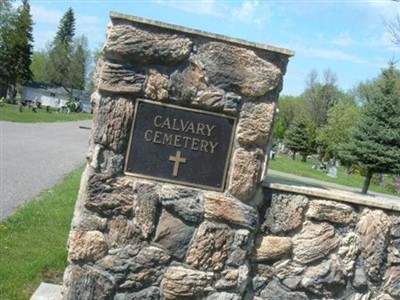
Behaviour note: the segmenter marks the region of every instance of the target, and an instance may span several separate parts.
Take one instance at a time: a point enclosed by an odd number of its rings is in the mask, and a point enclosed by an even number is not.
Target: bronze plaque
[[[127,155],[125,170],[125,174],[141,177],[220,191],[224,190],[226,175],[231,153],[233,137],[236,124],[236,118],[230,116],[177,106],[139,99],[136,106],[135,113]]]

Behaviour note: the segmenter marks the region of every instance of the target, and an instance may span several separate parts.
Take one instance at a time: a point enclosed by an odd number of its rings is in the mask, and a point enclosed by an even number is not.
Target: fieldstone
[[[285,261],[280,261],[274,264],[275,271],[276,275],[284,285],[293,290],[298,288],[300,284],[302,279],[301,275],[305,269],[306,268],[290,260],[283,260]]]
[[[157,226],[154,242],[159,244],[163,247],[168,250],[171,255],[179,259],[183,259],[185,255],[190,241],[196,228],[187,225],[183,222],[177,218],[167,212],[168,211],[163,210]]]
[[[72,231],[70,237],[69,242],[69,246],[68,261],[95,261],[107,254],[108,248],[103,233],[96,231]]]
[[[227,290],[231,292],[236,291],[234,292],[243,293],[246,288],[249,278],[249,269],[247,265],[243,265],[236,269],[227,269],[221,272],[221,277],[215,284],[215,288],[219,290]]]
[[[277,282],[273,280],[261,291],[260,295],[261,299],[268,300],[288,299],[293,300],[307,300],[309,299],[305,293],[301,292],[293,292],[284,286]]]
[[[106,300],[111,298],[114,293],[115,287],[112,280],[109,275],[87,265],[82,267],[75,265],[70,265],[67,269],[64,275],[63,300],[90,299]]]
[[[188,251],[186,262],[196,268],[213,271],[219,271],[223,269],[233,241],[234,233],[230,228],[225,225],[217,225],[211,222],[205,221],[200,226]]]
[[[150,287],[148,288],[143,290],[135,293],[122,293],[116,294],[116,296],[112,299],[117,300],[157,300],[161,299],[161,294],[159,288],[155,287]]]
[[[99,101],[99,106],[96,113],[94,115],[94,121],[90,139],[92,143],[102,145],[107,149],[114,151],[115,154],[124,154],[128,145],[129,136],[134,113],[134,103],[133,101],[122,96],[102,96]]]
[[[307,264],[327,256],[331,252],[339,245],[340,239],[338,235],[337,235],[333,226],[327,223],[323,223],[317,224],[309,222],[306,222],[303,227],[302,231],[298,234],[294,236],[293,241],[293,248],[294,260],[299,263],[303,264]]]
[[[400,237],[400,216],[396,214],[395,214],[393,215],[392,216],[392,225],[393,223],[391,230],[391,236],[396,239],[399,239]]]
[[[242,94],[248,97],[260,97],[266,95],[268,91],[274,90],[281,84],[283,75],[280,69],[273,64],[259,57],[254,51],[231,45],[218,42],[208,42],[199,47],[196,56],[204,65],[205,74],[208,79],[209,84],[223,89],[232,92],[238,91]]]
[[[290,254],[292,249],[292,245],[291,238],[287,237],[269,236],[265,236],[260,239],[259,243],[256,247],[254,260],[259,261],[265,261],[278,259]]]
[[[384,293],[380,293],[382,294],[377,294],[379,295],[375,296],[373,300],[398,300],[394,298],[389,295],[388,295]]]
[[[318,295],[329,297],[334,297],[343,290],[346,284],[345,275],[345,271],[338,258],[333,256],[331,260],[323,262],[315,266],[310,267],[304,272],[303,277],[301,283],[304,288]]]
[[[214,293],[208,296],[205,300],[240,300],[242,299],[241,296],[236,294],[224,292],[220,292],[218,293]]]
[[[220,222],[224,222],[242,227],[253,230],[257,227],[258,221],[258,213],[253,207],[246,205],[240,201],[234,198],[225,196],[219,193],[214,193],[210,192],[204,194],[204,198],[205,218],[209,220],[214,220]]]
[[[134,187],[133,197],[134,199],[133,204],[134,202],[134,225],[140,229],[142,236],[146,239],[150,237],[155,229],[157,220],[157,214],[159,205],[158,186],[154,184],[148,183],[141,183],[137,182]]]
[[[204,90],[198,91],[196,95],[192,101],[192,105],[210,109],[211,110],[221,110],[224,106],[224,92],[223,90],[215,89],[208,89]]]
[[[85,200],[85,206],[87,209],[95,212],[102,216],[121,215],[129,216],[132,211],[132,189],[133,183],[129,180],[123,177],[119,178],[111,178],[107,175],[99,174],[93,174],[88,180],[88,187],[87,196]]]
[[[168,185],[164,184],[161,188],[160,193],[160,201],[166,210],[176,215],[185,221],[199,223],[203,220],[204,216],[204,203],[202,195],[199,191],[191,189],[183,188],[177,188],[176,186]]]
[[[144,95],[145,93],[146,98],[154,100],[163,101],[167,100],[169,95],[168,92],[168,77],[165,75],[158,73],[155,69],[151,69],[148,74],[146,86],[144,90]]]
[[[125,157],[121,154],[117,154],[113,151],[111,150],[107,150],[102,146],[101,145],[102,149],[96,154],[98,154],[97,161],[98,165],[97,169],[101,172],[106,173],[113,177],[116,176],[123,174],[125,159]]]
[[[251,267],[252,267],[252,274],[251,278],[252,282],[252,286],[257,295],[258,294],[259,294],[261,290],[265,288],[266,284],[273,278],[274,274],[274,268],[271,266],[262,264],[258,264],[254,263]]]
[[[363,294],[357,293],[352,295],[351,298],[347,298],[350,300],[370,300],[371,298],[371,292],[366,293],[368,294]]]
[[[185,297],[195,299],[193,298],[198,297],[215,290],[212,287],[213,277],[213,273],[189,269],[179,266],[170,266],[166,271],[162,280],[161,284],[161,288],[164,295],[165,299],[179,299]]]
[[[152,65],[156,64],[163,65],[175,65],[189,57],[192,47],[192,42],[188,39],[177,34],[156,32],[153,30],[147,30],[127,24],[122,24],[122,22],[117,22],[113,20],[114,25],[110,29],[108,33],[107,43],[104,49],[104,55],[108,58],[113,60],[141,65]]]
[[[372,210],[365,208],[362,213],[359,223],[357,225],[357,229],[360,235],[360,242],[361,256],[364,258],[367,268],[368,275],[372,281],[380,281],[382,275],[381,273],[382,267],[385,261],[387,241],[387,237],[389,232],[390,226],[389,218],[382,210]]]
[[[229,185],[229,193],[238,198],[242,200],[250,200],[254,196],[257,187],[261,178],[262,168],[264,161],[264,154],[262,150],[257,148],[257,149],[248,151],[239,147],[235,152],[233,156],[232,163],[232,170]]]
[[[132,222],[124,218],[117,218],[110,221],[108,237],[108,242],[111,248],[119,248],[130,244],[134,244],[140,242],[140,233],[138,229],[133,226]]]
[[[274,234],[284,234],[293,230],[299,228],[303,221],[303,213],[307,205],[308,201],[306,197],[302,195],[290,194],[279,192],[272,192],[271,206],[267,210],[265,216],[265,221],[261,227],[262,232],[270,232]]]
[[[234,113],[234,114],[238,113],[240,105],[239,105],[243,100],[243,98],[235,93],[231,92],[226,92],[223,99],[224,105],[223,111],[226,113]]]
[[[385,276],[385,280],[384,284],[383,289],[386,293],[390,295],[396,299],[400,299],[400,266],[396,266],[389,268],[386,272]]]
[[[136,251],[133,252],[131,257],[128,258],[129,264],[129,270],[126,274],[125,280],[120,286],[120,288],[125,289],[142,289],[150,286],[159,284],[164,271],[165,266],[169,263],[171,257],[168,253],[163,250],[153,246],[143,247],[136,255]]]
[[[100,79],[98,85],[98,90],[103,93],[124,94],[128,94],[131,96],[138,96],[141,94],[146,77],[146,76],[135,71],[134,67],[129,65],[124,65],[107,62],[104,62],[100,75]]]
[[[85,209],[84,207],[79,208],[81,209],[79,216],[75,215],[74,218],[72,226],[73,229],[79,231],[103,231],[106,229],[107,225],[107,220],[106,218],[102,218]]]
[[[357,257],[359,252],[359,248],[360,242],[359,238],[357,234],[353,232],[348,232],[342,240],[341,240],[338,252],[342,260],[346,270],[349,276],[353,274],[354,266]]]
[[[276,103],[273,102],[269,103],[244,103],[238,124],[237,137],[239,142],[243,145],[256,146],[260,146],[265,145],[268,141],[270,135],[276,107]]]
[[[352,286],[357,289],[357,290],[362,291],[366,290],[368,287],[368,280],[366,272],[364,269],[363,265],[360,263],[359,262],[356,266],[354,273],[354,276],[352,280]]]
[[[178,101],[189,102],[195,97],[198,93],[207,89],[207,85],[205,81],[205,76],[200,63],[196,59],[190,58],[188,63],[186,67],[181,70],[177,70],[171,75],[168,88],[170,95]]]
[[[388,248],[388,261],[389,265],[396,265],[400,264],[400,239],[394,239],[390,241]]]
[[[341,224],[348,224],[353,221],[355,216],[353,208],[349,205],[342,203],[334,201],[324,200],[318,200],[316,199],[309,202],[309,207],[306,214],[307,217],[315,220],[324,221]]]
[[[249,237],[250,233],[248,230],[244,229],[240,229],[235,231],[235,234],[233,242],[231,247],[231,251],[228,257],[227,264],[230,266],[234,267],[238,267],[244,264],[247,257],[247,255],[248,249],[252,246],[250,245],[249,244]]]

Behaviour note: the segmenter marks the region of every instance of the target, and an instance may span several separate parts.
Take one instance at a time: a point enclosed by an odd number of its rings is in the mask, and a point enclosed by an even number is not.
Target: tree
[[[351,97],[339,102],[328,111],[328,119],[326,124],[317,131],[317,143],[323,146],[325,157],[328,159],[332,158],[336,159],[338,156],[341,144],[347,143],[350,139],[352,130],[358,122],[360,114],[360,108]]]
[[[369,102],[365,104],[361,119],[352,135],[351,140],[343,146],[339,153],[342,160],[347,163],[355,163],[366,170],[366,176],[362,190],[364,194],[368,191],[373,173],[396,173],[400,172],[400,91],[397,87],[396,78],[396,70],[394,65],[391,61],[388,68],[383,70],[381,76],[378,93]]]
[[[306,158],[310,151],[312,147],[311,142],[312,144],[312,136],[310,132],[310,128],[308,122],[303,118],[296,118],[290,126],[286,132],[284,141],[287,148],[289,148],[292,152],[292,159],[295,160],[296,154],[297,152],[301,153],[303,157],[301,161],[306,162]]]
[[[9,75],[8,62],[10,55],[10,51],[9,47],[13,30],[12,25],[12,21],[15,16],[15,13],[11,5],[11,1],[5,0],[0,2],[0,98],[6,97],[8,88]]]
[[[28,0],[23,0],[21,5],[17,10],[14,16],[9,17],[7,24],[1,25],[0,41],[1,45],[0,56],[0,68],[2,76],[1,81],[3,86],[10,90],[9,91],[13,100],[15,99],[17,86],[21,87],[24,83],[32,78],[32,74],[30,70],[33,48],[33,23]]]
[[[278,111],[279,111],[276,122],[274,130],[274,135],[276,138],[283,139],[286,131],[289,127],[296,115],[298,115],[300,110],[301,101],[299,97],[289,96],[281,96],[278,102]]]

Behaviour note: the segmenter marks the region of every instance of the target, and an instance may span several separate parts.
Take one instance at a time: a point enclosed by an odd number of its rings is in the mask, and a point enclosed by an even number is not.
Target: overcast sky
[[[74,11],[76,19],[76,33],[87,35],[91,49],[100,48],[104,42],[110,11],[123,13],[229,36],[246,40],[285,48],[295,51],[296,55],[290,60],[285,78],[282,95],[298,95],[304,90],[306,77],[313,68],[322,76],[322,71],[328,68],[337,74],[339,87],[345,91],[349,90],[360,82],[377,77],[390,59],[399,59],[400,46],[393,45],[383,22],[393,22],[400,9],[400,4],[392,1],[377,0],[373,1],[361,0],[331,1],[297,0],[288,1],[282,0],[246,0],[242,1],[214,0],[193,1],[185,0],[156,0],[152,1],[122,0],[30,0],[34,23],[35,50],[44,49],[46,44],[54,38],[60,19],[70,6]]]

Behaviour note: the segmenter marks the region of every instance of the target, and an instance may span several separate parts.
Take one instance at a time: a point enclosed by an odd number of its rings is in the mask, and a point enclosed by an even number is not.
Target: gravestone
[[[108,29],[107,38],[95,75],[96,89],[91,98],[94,108],[94,121],[91,134],[87,166],[82,177],[68,244],[68,266],[64,273],[63,299],[242,299],[251,288],[251,265],[249,261],[254,249],[255,234],[260,222],[258,210],[262,202],[262,190],[260,183],[266,168],[273,121],[276,113],[276,102],[282,87],[284,75],[291,51],[111,12],[111,24]]]

